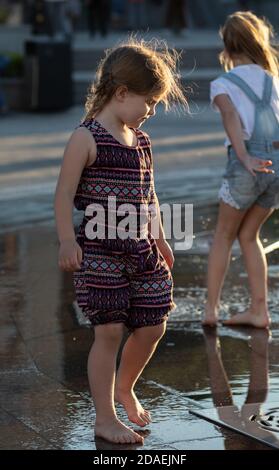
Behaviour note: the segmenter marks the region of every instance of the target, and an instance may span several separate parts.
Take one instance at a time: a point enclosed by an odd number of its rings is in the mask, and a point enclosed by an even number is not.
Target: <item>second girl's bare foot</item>
[[[133,390],[127,392],[116,388],[115,391],[115,401],[123,405],[127,413],[129,420],[134,423],[142,427],[146,426],[146,425],[150,424],[151,420],[151,416],[149,412],[143,408],[136,396]]]
[[[247,311],[243,313],[239,313],[233,316],[229,319],[222,322],[225,325],[234,326],[243,325],[247,325],[252,326],[258,328],[268,328],[270,325],[271,321],[269,315],[266,313],[261,314],[257,314],[253,313],[248,309]]]
[[[109,442],[117,444],[143,444],[144,440],[143,437],[138,434],[132,430],[116,418],[114,421],[110,420],[111,421],[99,423],[96,419],[95,428],[95,436],[100,437],[104,439]]]

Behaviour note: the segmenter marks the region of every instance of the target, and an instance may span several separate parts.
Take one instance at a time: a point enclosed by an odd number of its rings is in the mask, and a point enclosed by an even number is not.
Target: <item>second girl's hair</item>
[[[224,25],[220,30],[220,34],[223,40],[225,48],[219,56],[220,61],[226,71],[231,69],[233,66],[232,58],[234,54],[238,55],[243,54],[248,57],[253,62],[261,66],[273,75],[278,76],[278,51],[270,44],[270,40],[273,36],[273,28],[267,20],[258,17],[250,11],[238,11],[228,16]]]
[[[180,103],[183,107],[188,105],[177,72],[177,67],[179,55],[176,51],[169,51],[166,45],[163,41],[150,41],[138,40],[131,37],[128,41],[107,51],[105,57],[100,63],[98,67],[95,80],[89,90],[85,105],[86,113],[86,119],[90,119],[96,115],[111,99],[119,86],[126,86],[128,91],[160,99],[164,103],[166,110],[174,102]]]

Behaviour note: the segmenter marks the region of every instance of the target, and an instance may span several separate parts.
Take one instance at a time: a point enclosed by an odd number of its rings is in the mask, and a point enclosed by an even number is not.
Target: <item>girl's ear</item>
[[[120,86],[116,89],[115,96],[120,102],[123,102],[127,96],[128,92],[128,88],[125,86]]]

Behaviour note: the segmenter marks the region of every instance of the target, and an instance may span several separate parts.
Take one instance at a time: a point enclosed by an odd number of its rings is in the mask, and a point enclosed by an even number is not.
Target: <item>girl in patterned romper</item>
[[[156,44],[133,40],[108,51],[98,68],[96,79],[87,98],[85,119],[73,133],[67,145],[57,186],[55,200],[56,221],[60,244],[59,265],[62,270],[74,272],[74,282],[78,304],[94,327],[95,339],[88,358],[88,375],[91,392],[96,412],[95,435],[114,443],[143,443],[143,437],[122,423],[117,417],[114,403],[118,402],[123,405],[131,422],[143,427],[151,422],[150,413],[142,407],[134,391],[135,384],[154,352],[158,343],[165,331],[168,314],[174,307],[171,269],[174,261],[173,253],[165,238],[160,217],[159,206],[154,187],[151,145],[148,135],[140,129],[145,120],[154,115],[157,103],[164,102],[166,110],[171,102],[179,102],[185,106],[186,100],[176,74],[177,55],[165,49],[159,51]],[[111,220],[122,204],[131,204],[137,217],[142,206],[150,208],[146,222],[137,224],[135,236],[124,237],[118,225],[116,238],[108,236]],[[89,208],[90,204],[97,204],[104,209],[105,219],[103,226],[105,236],[91,237]],[[72,204],[79,210],[84,211],[84,217],[75,236],[72,219]],[[124,346],[119,367],[116,376],[116,360],[125,326],[129,329],[130,334]],[[158,222],[159,229],[157,239],[152,228],[156,226],[154,220]],[[111,205],[112,197],[116,205],[114,210]]]
[[[270,323],[267,301],[267,265],[265,253],[258,234],[263,224],[270,216],[279,203],[279,101],[278,52],[270,45],[271,28],[267,23],[250,12],[237,12],[229,16],[221,32],[225,47],[220,57],[226,72],[211,83],[211,100],[221,113],[224,126],[227,136],[226,142],[228,157],[225,175],[219,194],[220,202],[217,226],[209,257],[208,268],[208,296],[204,321],[204,325],[216,326],[218,318],[218,311],[221,291],[229,261],[233,241],[238,238],[247,270],[251,296],[251,304],[244,313],[238,313],[223,323],[230,325],[244,324],[262,328],[268,327]]]

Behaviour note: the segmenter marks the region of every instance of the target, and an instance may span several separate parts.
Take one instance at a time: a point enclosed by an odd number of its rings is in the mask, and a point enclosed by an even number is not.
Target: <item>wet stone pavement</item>
[[[30,175],[28,186],[22,175],[7,171],[11,182],[22,177],[19,187],[22,202],[21,211],[11,210],[11,201],[16,199],[11,187],[2,189],[1,209],[0,262],[1,336],[0,449],[98,449],[102,450],[133,449],[180,450],[233,449],[266,450],[278,446],[279,356],[279,253],[271,248],[278,238],[279,215],[277,211],[263,229],[262,238],[268,250],[270,299],[269,305],[273,321],[271,332],[249,328],[231,328],[219,326],[217,330],[202,329],[200,323],[205,297],[205,282],[207,258],[217,213],[216,194],[222,171],[216,157],[222,154],[220,126],[205,120],[200,125],[200,135],[215,135],[216,156],[207,152],[208,146],[200,147],[183,140],[179,155],[173,150],[166,151],[160,138],[168,124],[175,126],[175,120],[163,118],[151,129],[158,140],[157,150],[162,149],[162,160],[158,168],[157,189],[160,201],[177,201],[194,202],[194,241],[191,250],[177,253],[174,270],[176,310],[170,316],[167,332],[137,385],[137,393],[144,406],[152,412],[153,422],[146,430],[144,446],[115,446],[93,436],[94,411],[88,388],[86,368],[88,352],[94,338],[93,332],[76,307],[71,274],[60,272],[57,266],[58,243],[50,210],[58,162],[51,169],[54,176],[48,177],[43,196],[38,190],[40,174]],[[221,319],[246,307],[248,298],[248,284],[237,243],[233,250],[231,267],[226,281],[221,304]],[[25,210],[32,205],[38,207],[29,211],[30,223],[23,225]],[[199,165],[203,158],[209,158],[212,163],[201,172]],[[240,429],[242,433],[253,433],[255,437],[249,437],[227,428],[228,424]],[[116,406],[119,417],[128,424],[123,408]],[[183,134],[183,126],[177,129],[177,146]],[[169,164],[169,157],[176,158],[176,172]],[[183,173],[183,147],[185,154],[185,173]],[[44,196],[47,209],[39,203]],[[5,216],[10,213],[10,230]],[[273,433],[267,430],[271,422]],[[269,445],[261,441],[267,440],[270,434]],[[216,424],[216,419],[227,425]],[[259,422],[257,429],[251,429]]]
[[[50,223],[35,227],[7,233],[1,237],[1,392],[1,436],[0,445],[2,449],[115,449],[120,448],[98,439],[94,441],[93,431],[94,413],[88,389],[86,370],[87,355],[93,339],[93,332],[78,312],[74,302],[71,274],[58,272],[56,264],[57,244],[54,228]],[[266,445],[211,423],[192,414],[190,410],[200,410],[232,404],[241,411],[245,403],[266,402],[271,406],[278,398],[278,327],[279,323],[278,306],[279,266],[272,264],[270,284],[271,292],[270,306],[274,324],[270,334],[250,328],[231,328],[219,327],[217,332],[202,330],[199,322],[204,302],[206,253],[178,257],[174,268],[176,311],[171,315],[167,332],[137,386],[137,392],[145,407],[152,410],[153,422],[146,432],[144,449],[200,449],[266,449]],[[235,260],[223,294],[222,317],[226,317],[231,309],[236,310],[245,306],[247,295],[246,279],[242,275],[241,260]],[[128,424],[123,409],[117,407],[118,415]],[[220,369],[224,375],[224,380],[220,380]]]

